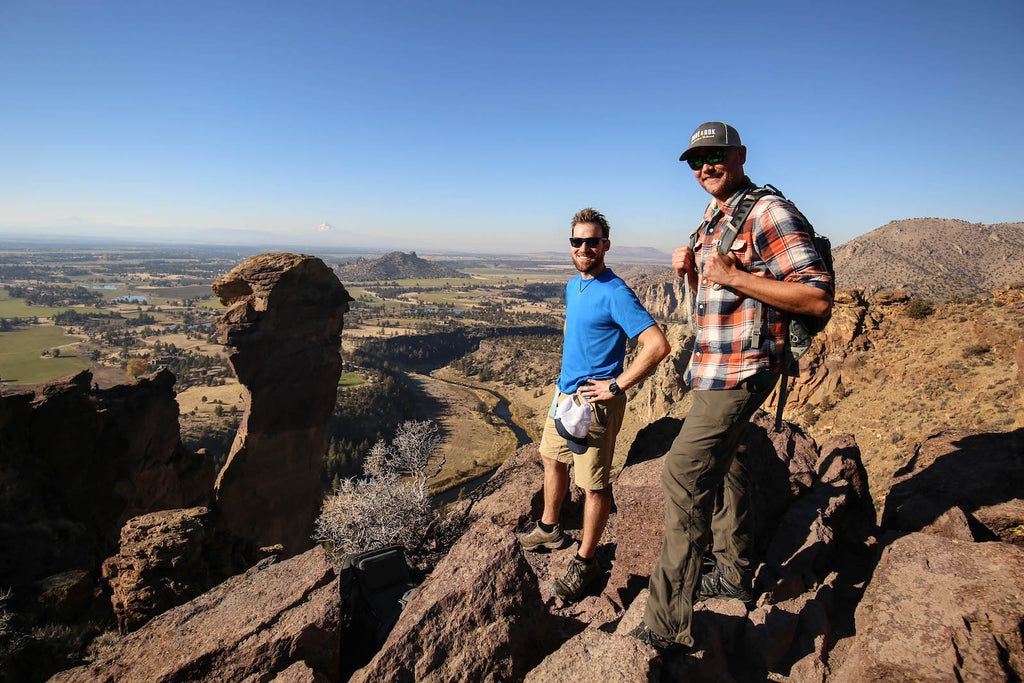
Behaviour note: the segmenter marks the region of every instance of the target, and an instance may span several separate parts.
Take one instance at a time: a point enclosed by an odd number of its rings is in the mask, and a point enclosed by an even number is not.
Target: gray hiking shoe
[[[565,547],[567,538],[562,532],[559,524],[555,524],[552,532],[546,532],[541,529],[539,525],[535,525],[530,531],[519,536],[519,541],[524,550],[531,551],[539,551],[560,549]]]
[[[553,584],[554,593],[564,602],[576,602],[586,593],[587,589],[602,573],[596,561],[593,560],[587,563],[581,562],[574,557],[570,560],[566,574],[563,578],[555,580]]]
[[[751,591],[741,587],[736,587],[727,580],[722,572],[720,567],[716,564],[714,568],[708,573],[704,574],[701,578],[696,595],[698,602],[714,598],[727,599],[737,599],[744,603],[748,608],[754,605],[755,599]]]
[[[652,647],[659,653],[664,653],[669,650],[682,647],[671,640],[651,630],[642,620],[641,623],[629,632],[628,635],[639,640]]]

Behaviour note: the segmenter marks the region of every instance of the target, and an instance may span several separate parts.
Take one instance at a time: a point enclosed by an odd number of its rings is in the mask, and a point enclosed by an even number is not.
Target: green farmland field
[[[338,387],[349,387],[362,385],[365,381],[365,380],[361,374],[353,372],[343,372],[339,378]]]
[[[63,329],[53,326],[33,326],[0,332],[0,378],[8,382],[23,383],[38,383],[47,381],[91,367],[90,363],[77,355],[77,349],[61,349],[61,357],[41,357],[41,352],[81,340],[66,334]]]
[[[11,299],[7,291],[0,289],[0,318],[50,317],[69,308],[68,306],[58,308],[54,308],[42,306],[30,306],[22,299]]]

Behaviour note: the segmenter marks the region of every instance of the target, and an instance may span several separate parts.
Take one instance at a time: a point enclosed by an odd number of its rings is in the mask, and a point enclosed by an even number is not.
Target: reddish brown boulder
[[[994,505],[981,507],[974,512],[974,517],[992,533],[1002,541],[1015,544],[1019,546],[1024,546],[1024,499],[1016,499]]]
[[[38,610],[37,614],[42,615],[46,621],[56,621],[64,623],[71,623],[82,617],[93,601],[95,591],[93,578],[87,570],[73,570],[48,577],[39,581],[34,585],[37,595],[36,601]]]
[[[273,678],[269,683],[329,683],[329,679],[313,670],[303,662],[296,662]],[[252,676],[243,683],[262,683],[266,678],[266,676]]]
[[[794,598],[818,585],[832,571],[834,555],[843,542],[862,544],[875,530],[873,505],[868,490],[867,476],[860,459],[860,452],[851,436],[832,440],[823,447],[814,465],[813,478],[810,485],[789,501],[787,509],[772,525],[761,529],[768,539],[763,562],[757,573],[755,586],[768,602],[778,602]],[[794,480],[802,488],[806,482],[801,470]],[[759,490],[760,482],[754,478],[755,490]],[[782,491],[775,490],[774,495],[783,497]]]
[[[942,432],[929,438],[920,445],[910,462],[894,475],[881,520],[884,528],[904,531],[918,531],[927,526],[952,507],[959,507],[966,513],[973,515],[976,510],[1020,499],[1024,486],[1024,428],[1006,433],[991,433],[968,430],[953,430]]]
[[[524,683],[562,683],[568,679],[606,683],[644,683],[659,680],[661,674],[661,661],[652,647],[626,635],[613,635],[597,629],[587,629],[567,641],[527,674]]]
[[[1021,639],[1021,625],[1024,621],[1024,550],[1006,543],[963,543],[933,535],[914,533],[896,540],[885,549],[856,614],[856,633],[844,663],[830,680],[839,683],[884,680],[936,682],[1020,680],[1024,674],[1024,644]]]
[[[191,601],[163,613],[100,653],[91,664],[62,672],[50,679],[55,683],[85,683],[135,681],[161,681],[165,683],[220,682],[250,680],[267,681],[299,662],[327,680],[339,679],[340,631],[339,589],[337,576],[321,548],[317,548],[279,564],[263,563],[228,580]]]
[[[244,414],[228,459],[216,482],[216,500],[225,525],[232,531],[265,546],[282,544],[286,557],[311,547],[310,533],[322,498],[320,472],[330,416],[334,407],[341,364],[339,351],[343,317],[351,298],[332,271],[320,259],[310,256],[279,253],[251,257],[215,282],[212,289],[229,308],[217,324],[218,341],[230,347],[229,361],[244,389]]]
[[[469,529],[413,596],[382,649],[369,664],[351,678],[352,683],[384,681],[518,681],[559,643],[553,637],[554,620],[542,603],[536,579],[525,560],[515,535],[482,518]]]
[[[543,483],[543,467],[537,445],[531,444],[522,447],[508,457],[489,480],[469,499],[457,504],[456,514],[465,515],[467,525],[479,519],[486,518],[501,526],[519,527],[540,514],[543,504],[541,491]]]
[[[108,582],[112,591],[111,600],[120,631],[124,633],[135,630],[154,616],[174,606],[183,604],[234,574],[243,571],[255,562],[255,550],[250,543],[215,528],[213,516],[207,508],[198,508],[157,512],[130,519],[122,530],[120,552],[103,563],[103,576]]]

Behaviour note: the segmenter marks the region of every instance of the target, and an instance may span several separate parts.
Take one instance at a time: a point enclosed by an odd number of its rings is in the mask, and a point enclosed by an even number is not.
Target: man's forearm
[[[825,316],[831,311],[833,298],[830,292],[813,286],[797,282],[787,282],[759,276],[743,271],[737,271],[737,276],[734,282],[728,286],[771,307],[792,313],[816,316]]]

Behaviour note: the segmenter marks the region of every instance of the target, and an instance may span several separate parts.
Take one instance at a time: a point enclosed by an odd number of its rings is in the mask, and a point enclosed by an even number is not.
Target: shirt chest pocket
[[[729,250],[730,254],[749,271],[753,256],[753,251],[748,240],[736,238],[733,242]]]

